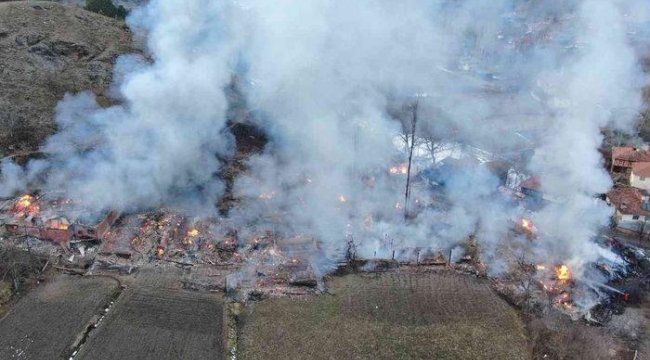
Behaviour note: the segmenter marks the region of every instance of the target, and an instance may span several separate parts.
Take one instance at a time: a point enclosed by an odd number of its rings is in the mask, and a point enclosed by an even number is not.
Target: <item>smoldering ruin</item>
[[[350,274],[456,272],[485,279],[508,303],[535,316],[560,313],[575,321],[602,327],[645,298],[650,272],[645,245],[627,239],[637,237],[614,222],[626,213],[610,190],[638,186],[628,180],[636,168],[623,169],[611,143],[617,136],[642,149],[634,127],[645,107],[642,96],[648,81],[641,62],[649,53],[641,38],[649,31],[650,8],[643,1],[587,0],[565,2],[504,0],[493,1],[301,2],[154,0],[132,12],[126,20],[135,35],[147,41],[143,55],[124,55],[116,60],[111,106],[100,106],[92,93],[67,94],[55,109],[58,128],[33,159],[6,158],[1,162],[0,219],[4,225],[4,242],[47,258],[58,270],[78,274],[112,274],[125,277],[155,267],[184,270],[183,289],[223,293],[235,302],[329,296],[328,278]]]

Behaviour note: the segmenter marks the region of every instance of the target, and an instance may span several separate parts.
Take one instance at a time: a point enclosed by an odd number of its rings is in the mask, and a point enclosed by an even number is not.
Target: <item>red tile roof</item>
[[[632,162],[650,162],[650,151],[636,148],[632,147],[612,147],[612,160],[616,160]]]
[[[541,190],[541,181],[539,177],[537,176],[531,176],[521,184],[521,187],[524,188],[533,190],[537,191]]]
[[[650,177],[650,162],[634,162],[632,165],[632,173],[638,176],[645,177]]]
[[[650,216],[650,211],[643,210],[643,192],[639,189],[631,187],[615,187],[607,193],[607,197],[611,203],[615,206],[617,210],[623,214],[632,215]]]

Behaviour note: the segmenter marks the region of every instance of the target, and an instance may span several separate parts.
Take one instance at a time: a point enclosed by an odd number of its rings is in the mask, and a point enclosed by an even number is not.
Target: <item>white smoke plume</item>
[[[496,180],[482,167],[451,174],[446,193],[452,205],[447,211],[426,210],[406,223],[391,209],[401,201],[400,182],[372,172],[403,160],[388,144],[400,130],[385,110],[394,98],[420,102],[422,126],[438,130],[437,138],[453,137],[467,144],[479,144],[492,153],[507,153],[517,148],[517,132],[527,132],[538,146],[528,168],[542,178],[543,191],[555,199],[535,217],[546,233],[540,241],[540,257],[559,262],[570,260],[577,267],[594,260],[598,254],[590,240],[608,220],[609,209],[593,195],[606,192],[611,184],[597,151],[602,139],[600,129],[606,125],[621,129],[629,129],[640,106],[640,70],[629,40],[624,15],[616,2],[589,1],[568,3],[501,1],[424,2],[406,1],[396,5],[377,0],[354,4],[334,2],[279,6],[248,2],[247,76],[253,84],[246,91],[251,104],[265,113],[259,124],[276,135],[273,149],[252,161],[252,179],[241,179],[238,190],[256,201],[259,187],[277,195],[259,210],[285,213],[280,223],[291,231],[315,236],[339,250],[343,239],[351,232],[368,254],[376,253],[387,237],[401,246],[429,246],[445,248],[475,232],[490,250],[512,224],[508,220],[518,209],[509,209],[495,196]],[[370,231],[363,223],[367,217],[380,220]],[[362,174],[373,174],[373,187],[363,184]],[[245,206],[241,211],[256,218],[261,216]],[[350,200],[343,203],[336,201],[341,194]]]
[[[121,105],[100,109],[91,93],[67,95],[57,107],[56,118],[60,131],[50,138],[41,150],[49,156],[44,162],[47,169],[46,190],[64,190],[69,197],[80,200],[89,208],[103,210],[111,208],[126,209],[140,209],[158,205],[170,201],[203,208],[212,207],[212,200],[221,193],[223,185],[214,175],[220,167],[216,155],[225,156],[231,152],[231,141],[224,133],[226,101],[223,88],[233,74],[230,65],[235,50],[223,37],[229,15],[224,11],[228,6],[206,2],[180,5],[169,2],[153,2],[132,19],[138,23],[135,27],[147,33],[147,43],[152,63],[130,56],[122,59],[117,66],[116,78],[121,81],[114,92],[120,97]],[[43,160],[28,164],[28,173],[43,171]],[[202,19],[216,23],[201,24],[199,13],[209,11],[211,17]],[[178,13],[179,5],[184,11]]]
[[[594,237],[599,227],[607,224],[611,211],[601,201],[594,199],[594,194],[606,193],[613,183],[602,165],[601,156],[596,150],[602,142],[601,127],[610,126],[620,129],[631,129],[635,119],[635,112],[641,107],[640,88],[641,82],[635,53],[628,44],[623,14],[615,2],[597,1],[586,1],[581,3],[578,11],[576,43],[582,44],[574,61],[553,72],[540,76],[540,80],[548,85],[555,116],[549,118],[547,124],[548,128],[530,166],[534,171],[543,175],[543,190],[559,200],[544,208],[538,215],[538,221],[541,227],[549,230],[548,244],[552,254],[566,254],[575,266],[581,267],[598,256],[597,250],[589,240]]]
[[[68,95],[56,108],[60,131],[42,147],[48,157],[21,170],[9,163],[3,164],[4,194],[18,189],[22,178],[33,182],[44,177],[46,189],[60,189],[94,209],[143,209],[166,204],[180,205],[198,212],[211,213],[224,187],[216,175],[220,159],[230,156],[234,142],[225,127],[227,102],[223,92],[236,74],[256,126],[270,137],[265,151],[248,159],[249,171],[236,180],[235,195],[242,200],[228,215],[246,233],[251,228],[272,230],[286,235],[318,238],[328,258],[341,258],[351,238],[364,256],[391,256],[390,250],[420,247],[448,250],[474,233],[490,260],[498,257],[496,248],[522,210],[507,203],[497,191],[499,179],[479,162],[437,168],[446,181],[444,187],[432,187],[419,180],[414,186],[407,219],[403,209],[406,176],[388,173],[389,167],[406,162],[406,152],[393,146],[398,136],[409,136],[412,111],[417,103],[418,139],[431,139],[430,144],[460,148],[464,154],[486,154],[489,159],[508,160],[540,177],[543,191],[552,199],[534,218],[544,232],[537,243],[539,258],[572,264],[578,268],[599,256],[591,241],[600,227],[608,223],[609,209],[593,196],[607,191],[611,184],[598,153],[602,126],[629,131],[641,106],[640,90],[646,81],[638,62],[640,48],[634,45],[634,35],[647,18],[639,17],[644,1],[589,0],[564,2],[507,0],[301,1],[224,0],[212,1],[154,0],[127,19],[132,28],[146,38],[151,61],[131,56],[120,60],[113,93],[121,104],[100,110],[90,94]],[[441,165],[419,154],[415,162],[419,169]],[[444,200],[434,194],[441,190]]]

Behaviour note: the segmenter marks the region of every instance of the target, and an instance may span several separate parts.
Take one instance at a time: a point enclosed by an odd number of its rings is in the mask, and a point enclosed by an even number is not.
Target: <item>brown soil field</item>
[[[305,300],[273,299],[249,305],[239,319],[239,359],[523,359],[530,358],[524,326],[516,311],[491,290],[488,281],[447,271],[420,273],[399,273],[352,275],[330,279],[328,284],[331,294]]]
[[[140,287],[125,290],[106,316],[95,330],[90,333],[88,340],[81,348],[77,358],[85,359],[223,359],[225,355],[223,335],[224,325],[223,303],[220,297],[210,294],[163,288]]]
[[[64,275],[59,275],[53,280],[42,285],[25,295],[8,313],[0,322],[0,359],[56,359],[67,358],[72,352],[72,346],[91,322],[94,317],[101,313],[103,307],[109,303],[112,296],[118,290],[119,285],[117,281],[107,277],[84,277]]]

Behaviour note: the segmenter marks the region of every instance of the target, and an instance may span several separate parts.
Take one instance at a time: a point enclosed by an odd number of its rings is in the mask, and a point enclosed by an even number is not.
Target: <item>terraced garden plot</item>
[[[125,290],[120,298],[110,310],[108,315],[90,335],[87,342],[81,347],[78,359],[153,359],[157,360],[170,359],[223,359],[225,355],[223,335],[223,303],[216,295],[172,289],[139,287]]]
[[[266,300],[248,307],[241,321],[239,341],[240,359],[519,359],[529,358],[523,324],[515,311],[491,290],[487,281],[446,271],[435,273],[412,274],[406,273],[389,273],[374,275],[351,275],[332,279],[327,283],[333,294],[306,300],[294,300],[282,299]]]
[[[53,280],[26,294],[0,322],[0,359],[59,359],[66,358],[71,354],[73,345],[91,322],[94,317],[101,313],[104,306],[109,303],[112,296],[119,287],[118,282],[108,277],[84,277],[64,275],[59,275]]]

